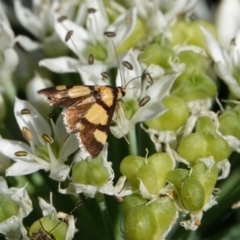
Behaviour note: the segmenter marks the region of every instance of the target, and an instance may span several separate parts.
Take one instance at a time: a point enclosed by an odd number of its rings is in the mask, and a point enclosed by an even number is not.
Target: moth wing
[[[69,86],[61,85],[59,86],[46,88],[39,91],[37,92],[47,97],[47,99],[50,104],[50,105],[62,107],[68,107],[74,105],[78,105],[80,101],[81,102],[83,101],[83,105],[85,103],[87,103],[82,100],[86,99],[90,102],[91,101],[96,101],[92,98],[88,98],[92,96],[91,88],[87,86],[78,85],[74,86]]]
[[[98,156],[106,142],[108,133],[115,108],[116,108],[116,102],[110,107],[102,106],[100,103],[92,101],[84,104],[80,103],[77,105],[72,106],[64,109],[63,114],[64,122],[68,132],[75,133],[78,139],[80,146],[84,146],[84,147],[89,153],[93,157]]]

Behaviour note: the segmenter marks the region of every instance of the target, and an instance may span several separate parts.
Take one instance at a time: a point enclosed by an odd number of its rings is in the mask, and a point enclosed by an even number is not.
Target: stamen
[[[23,151],[18,151],[13,154],[18,157],[26,156],[29,154],[27,152]]]
[[[114,32],[107,31],[103,33],[105,34],[104,35],[108,37],[115,37],[116,35],[116,33]]]
[[[89,65],[93,65],[94,63],[94,55],[91,53],[88,58],[88,61]]]
[[[33,135],[30,129],[26,127],[23,127],[22,130],[22,134],[25,140],[29,142],[32,140],[32,135]]]
[[[67,19],[67,16],[62,16],[58,18],[58,22],[62,22]]]
[[[153,84],[153,80],[150,74],[146,72],[147,73],[144,73],[145,78],[148,83],[152,85]]]
[[[31,111],[28,109],[22,109],[21,112],[22,115],[29,114],[31,114]]]
[[[139,107],[143,107],[145,105],[149,102],[151,98],[150,97],[146,95],[146,96],[142,98],[139,102]]]
[[[122,61],[123,66],[124,66],[130,70],[133,70],[133,67],[131,63],[127,61]]]
[[[101,74],[103,78],[108,79],[109,77],[109,73],[107,72],[102,72]]]
[[[89,8],[88,11],[88,13],[95,13],[97,10],[94,8]]]
[[[53,139],[49,136],[46,134],[42,134],[42,138],[48,143],[52,144],[53,143]]]
[[[73,30],[69,30],[71,31],[68,31],[65,37],[65,42],[66,42],[70,39],[73,34]]]

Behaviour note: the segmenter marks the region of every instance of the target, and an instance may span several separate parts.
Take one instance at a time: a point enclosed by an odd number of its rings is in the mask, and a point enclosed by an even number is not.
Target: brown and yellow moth
[[[61,85],[40,90],[38,93],[46,96],[50,105],[57,106],[64,108],[63,113],[63,119],[67,132],[75,134],[78,139],[80,144],[82,144],[89,154],[93,157],[97,157],[103,148],[103,147],[106,142],[108,133],[115,109],[116,109],[117,103],[125,94],[125,88],[121,87],[103,86],[87,86],[79,85],[71,86]]]

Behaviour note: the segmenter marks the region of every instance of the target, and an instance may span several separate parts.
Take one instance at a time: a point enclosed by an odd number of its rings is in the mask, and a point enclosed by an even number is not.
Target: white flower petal
[[[103,33],[104,33],[106,28],[109,23],[108,18],[103,2],[100,0],[93,0],[91,1],[86,1],[87,5],[87,9],[92,8],[96,10],[96,12],[88,14],[87,16],[86,25],[87,29],[89,33],[89,40],[92,41],[93,44],[96,44],[99,40],[99,42],[103,42],[105,38]]]
[[[27,152],[31,152],[31,149],[27,144],[20,141],[10,140],[0,138],[0,144],[1,148],[0,150],[3,155],[11,159],[18,160],[24,159],[27,160],[31,160],[31,158],[29,155],[22,157],[17,157],[15,154],[16,152],[21,151]]]
[[[227,160],[229,159],[226,159],[222,161],[217,164],[218,168],[221,170],[221,174],[218,178],[218,180],[227,178],[230,172],[230,169],[231,165],[229,161]]]
[[[224,48],[228,49],[230,45],[230,43],[238,29],[239,29],[240,19],[239,10],[240,12],[240,2],[237,0],[224,0],[220,2],[216,16],[216,26],[219,40],[221,44]]]
[[[78,56],[79,60],[83,63],[88,63],[83,55],[87,45],[87,43],[89,40],[89,35],[88,33],[83,27],[68,19],[63,20],[65,21],[59,22],[56,18],[55,21],[55,30],[59,36],[62,41]],[[73,33],[68,41],[66,41],[66,36],[69,31],[73,31]]]
[[[227,84],[230,89],[232,93],[238,97],[240,97],[240,87],[237,81],[232,75],[229,71],[229,69],[224,65],[220,62],[216,62],[218,63],[215,63],[214,68],[219,77]]]
[[[0,70],[14,71],[16,68],[19,62],[19,58],[15,50],[11,48],[8,48],[4,50],[2,54],[3,54],[3,60],[1,68],[3,68]],[[8,81],[11,79],[6,79],[6,81]]]
[[[52,86],[52,82],[50,80],[41,78],[40,75],[39,75],[36,73],[33,79],[31,79],[28,83],[26,87],[26,93],[28,101],[30,102],[41,112],[42,116],[47,116],[51,111],[52,107],[49,104],[45,96],[38,94],[36,94],[38,90]]]
[[[14,8],[16,16],[20,23],[30,32],[36,37],[40,39],[43,39],[45,35],[43,25],[40,19],[30,11],[31,10],[27,8],[22,5],[20,0],[15,0],[14,3]]]
[[[42,137],[41,137],[43,133],[48,134],[46,135],[51,136],[51,130],[49,124],[29,102],[21,100],[17,98],[15,98],[14,111],[14,113],[20,129],[22,130],[23,127],[26,127],[30,129],[33,134],[32,137],[32,141],[36,144],[40,143],[38,141],[43,142]],[[21,114],[21,110],[23,110],[24,109],[28,109],[32,113],[28,114]]]
[[[117,34],[115,38],[114,36],[114,43],[116,47],[121,46],[119,45],[125,41],[130,35],[134,29],[134,28],[136,24],[137,13],[136,8],[134,8],[126,11],[115,20],[114,23],[107,27],[106,31],[114,32]]]
[[[77,67],[79,63],[78,60],[70,57],[57,57],[59,58],[54,58],[44,59],[39,62],[39,66],[43,66],[54,72],[59,73],[64,73],[75,72],[77,71]]]
[[[42,211],[43,216],[47,216],[51,214],[57,215],[57,211],[56,210],[52,205],[52,204],[47,203],[45,200],[40,197],[38,197],[39,205]]]
[[[42,47],[42,44],[38,43],[39,42],[34,41],[28,37],[23,35],[17,35],[16,39],[15,37],[15,42],[18,42],[24,50],[29,51],[33,51],[38,49]]]
[[[5,181],[4,177],[0,176],[0,193],[7,193],[8,190],[8,186],[6,180]]]
[[[168,95],[172,86],[174,82],[178,76],[178,74],[168,74],[170,75],[166,75],[157,81],[152,85],[148,88],[146,94],[151,97],[151,101],[159,101],[167,95]]]
[[[211,56],[215,62],[219,62],[219,61],[226,66],[228,66],[229,59],[226,53],[219,45],[217,41],[210,33],[210,32],[203,27],[201,26],[199,26],[199,27],[203,33],[206,43],[206,45]]]
[[[109,81],[103,80],[102,76],[101,78],[101,73],[106,71],[107,70],[107,66],[103,64],[96,64],[92,65],[86,65],[78,67],[78,70],[81,76],[82,80],[85,85],[108,85],[110,84]]]
[[[44,167],[38,163],[36,162],[16,161],[11,167],[9,167],[6,171],[6,176],[20,176],[30,174],[38,171],[39,170],[44,169]]]

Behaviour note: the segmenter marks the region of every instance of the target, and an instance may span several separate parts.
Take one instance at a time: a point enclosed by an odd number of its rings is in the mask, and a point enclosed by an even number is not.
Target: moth
[[[98,156],[102,150],[106,141],[110,126],[117,104],[121,98],[125,96],[125,88],[121,87],[113,87],[108,85],[104,86],[91,86],[77,85],[73,86],[59,85],[61,86],[50,87],[41,90],[37,92],[46,96],[50,105],[62,107],[63,120],[67,131],[68,132],[76,135],[80,146],[83,145],[89,154],[94,158]]]

